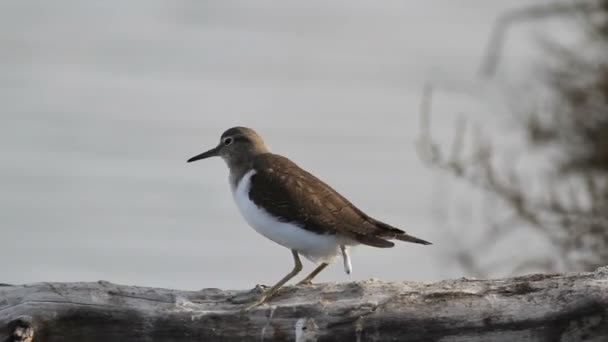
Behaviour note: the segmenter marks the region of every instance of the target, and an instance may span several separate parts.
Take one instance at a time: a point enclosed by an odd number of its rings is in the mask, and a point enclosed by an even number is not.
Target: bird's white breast
[[[252,228],[267,238],[285,247],[295,250],[313,262],[331,262],[336,255],[340,252],[338,244],[334,235],[322,235],[311,232],[297,226],[291,223],[281,222],[272,216],[262,208],[258,207],[249,197],[249,193],[251,184],[251,177],[255,174],[255,170],[251,170],[246,173],[232,190],[234,199],[239,210],[244,218]]]

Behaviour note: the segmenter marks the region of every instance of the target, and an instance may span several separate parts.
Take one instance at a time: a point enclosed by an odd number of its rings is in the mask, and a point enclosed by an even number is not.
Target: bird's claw
[[[261,284],[256,284],[256,285],[251,291],[251,292],[260,293],[264,293],[269,287],[269,286]]]
[[[267,286],[258,284],[253,288],[249,291],[237,294],[229,299],[230,302],[234,304],[242,304],[251,302],[254,298],[258,298],[258,296],[262,295],[266,292],[265,288],[267,288]]]
[[[295,285],[297,286],[309,286],[313,285],[312,280],[313,279],[304,279],[302,280]]]
[[[265,303],[270,297],[269,297],[264,293],[257,299],[252,303],[239,311],[242,313],[245,313],[256,307]]]

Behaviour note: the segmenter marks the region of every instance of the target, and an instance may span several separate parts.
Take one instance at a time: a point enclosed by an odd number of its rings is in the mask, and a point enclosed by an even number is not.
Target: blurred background
[[[400,244],[394,249],[354,248],[352,276],[344,275],[340,261],[319,276],[319,281],[339,282],[366,279],[431,281],[453,277],[493,277],[535,272],[583,271],[608,263],[608,78],[606,1],[569,2],[518,0],[503,2],[481,0],[373,1],[105,1],[101,2],[4,0],[0,2],[0,230],[0,283],[107,280],[116,283],[189,289],[216,287],[239,289],[274,283],[292,267],[291,253],[254,232],[240,216],[230,194],[227,170],[220,158],[187,165],[185,160],[217,144],[220,134],[229,127],[243,125],[257,129],[274,152],[286,155],[333,186],[368,213],[435,244],[431,246]]]

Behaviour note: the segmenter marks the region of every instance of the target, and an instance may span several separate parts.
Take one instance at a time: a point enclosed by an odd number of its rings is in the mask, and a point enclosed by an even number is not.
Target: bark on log
[[[388,283],[374,280],[340,284],[321,284],[305,287],[287,287],[270,303],[243,314],[239,310],[245,305],[240,303],[252,291],[227,291],[216,289],[185,291],[117,285],[103,281],[95,283],[40,283],[16,286],[0,284],[0,341],[299,341],[569,341],[608,341],[608,266],[591,273],[567,274],[541,274],[498,280],[457,279],[431,283],[404,282]]]

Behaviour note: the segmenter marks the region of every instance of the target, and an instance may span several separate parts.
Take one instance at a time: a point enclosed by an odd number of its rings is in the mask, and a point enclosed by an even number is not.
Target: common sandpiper
[[[381,248],[389,248],[395,246],[391,239],[426,245],[431,243],[408,234],[404,231],[369,216],[328,185],[284,156],[271,153],[261,137],[254,130],[244,127],[233,127],[223,133],[217,146],[188,160],[188,162],[219,156],[225,161],[229,169],[229,182],[234,200],[241,214],[250,226],[265,237],[291,250],[295,266],[290,272],[257,299],[248,309],[266,302],[286,283],[302,270],[301,255],[318,265],[311,273],[297,284],[311,284],[313,278],[329,265],[338,256],[342,256],[345,272],[350,275],[352,266],[349,254],[349,247],[361,244]]]

